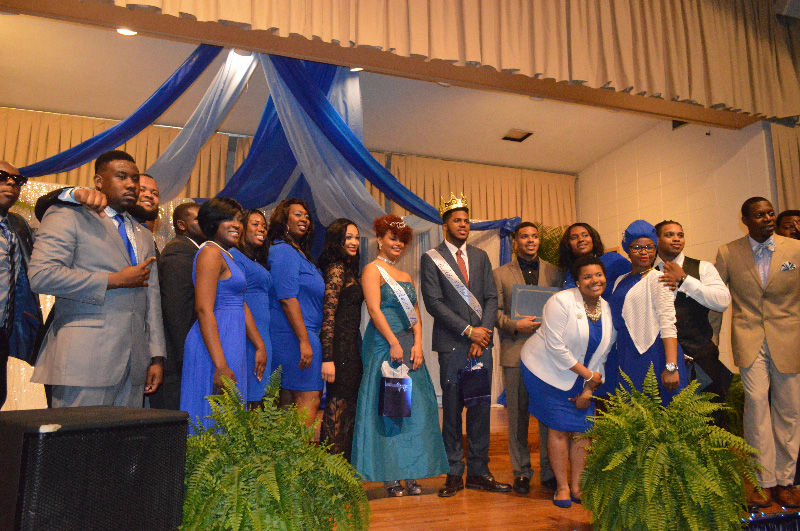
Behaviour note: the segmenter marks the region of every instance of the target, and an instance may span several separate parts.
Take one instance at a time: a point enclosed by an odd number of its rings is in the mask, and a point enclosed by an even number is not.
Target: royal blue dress
[[[678,344],[677,364],[679,375],[679,387],[674,391],[669,391],[662,385],[661,378],[666,362],[664,346],[660,333],[656,336],[655,342],[644,352],[640,354],[629,333],[622,314],[623,305],[632,287],[643,279],[641,274],[631,274],[621,280],[608,301],[611,309],[614,327],[617,331],[616,347],[618,352],[617,368],[606,362],[606,372],[607,376],[611,371],[618,375],[620,369],[631,379],[636,389],[642,391],[644,379],[652,362],[662,403],[665,406],[669,404],[674,396],[688,384],[683,351]],[[624,383],[620,376],[619,382]]]
[[[593,400],[587,409],[579,409],[569,399],[578,397],[583,390],[585,381],[578,376],[572,388],[565,391],[557,388],[547,383],[536,376],[522,362],[521,366],[523,380],[530,397],[529,404],[529,413],[546,426],[551,429],[568,432],[586,432],[591,426],[591,422],[588,417],[594,415],[595,405]],[[588,319],[589,327],[589,337],[586,354],[583,363],[584,367],[588,365],[602,338],[602,318],[595,321]]]
[[[409,368],[409,376],[412,381],[411,416],[406,418],[391,418],[378,416],[379,389],[382,363],[390,360],[389,344],[370,320],[364,335],[361,354],[363,363],[363,374],[359,388],[352,453],[352,464],[367,481],[390,481],[431,477],[446,473],[449,469],[439,423],[438,407],[434,388],[424,362],[417,370],[411,370],[410,353],[414,340],[408,317],[388,283],[381,287],[381,299],[380,308],[393,332],[402,346],[404,362]],[[408,295],[412,303],[416,305],[416,293],[411,282],[398,282]]]
[[[272,371],[282,366],[281,389],[297,391],[307,391],[322,390],[323,382],[321,375],[321,344],[319,336],[323,318],[322,310],[325,287],[324,279],[315,265],[305,258],[302,253],[283,240],[276,240],[270,248],[268,262],[273,282],[270,297],[270,337],[273,348]],[[311,366],[301,370],[298,365],[300,360],[299,342],[282,308],[280,300],[293,298],[298,300],[310,344],[313,352]]]
[[[261,401],[271,373],[270,366],[273,357],[270,336],[270,293],[272,286],[272,278],[270,273],[264,266],[249,258],[237,248],[230,251],[234,259],[244,273],[246,280],[245,302],[250,310],[259,333],[266,347],[267,361],[263,377],[260,382],[254,373],[255,365],[255,346],[248,340],[246,346],[247,354],[248,383],[246,400],[250,402]]]
[[[248,371],[246,356],[246,334],[244,320],[244,298],[246,286],[245,274],[225,252],[219,251],[229,268],[231,275],[228,279],[218,281],[214,309],[214,315],[217,323],[221,344],[227,365],[233,372],[238,382],[237,386],[243,397],[247,397]],[[190,330],[185,341],[181,385],[180,408],[188,413],[191,420],[197,420],[207,427],[214,424],[208,417],[211,413],[211,408],[205,397],[214,393],[213,377],[214,373],[214,366],[201,334],[197,320]],[[193,281],[196,277],[196,263],[199,250],[195,256],[192,275]]]

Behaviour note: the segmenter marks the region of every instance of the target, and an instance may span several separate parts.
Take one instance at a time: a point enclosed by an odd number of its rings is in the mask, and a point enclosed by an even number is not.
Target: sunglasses
[[[4,170],[0,170],[0,183],[7,183],[11,180],[13,185],[20,187],[24,185],[28,181],[27,177],[17,174],[13,174],[8,172]]]

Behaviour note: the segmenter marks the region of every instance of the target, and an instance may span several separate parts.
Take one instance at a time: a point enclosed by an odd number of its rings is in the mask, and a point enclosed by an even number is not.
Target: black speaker
[[[184,477],[188,414],[178,411],[99,406],[0,412],[0,529],[41,530],[48,529],[148,529],[174,529],[181,523],[184,492]]]

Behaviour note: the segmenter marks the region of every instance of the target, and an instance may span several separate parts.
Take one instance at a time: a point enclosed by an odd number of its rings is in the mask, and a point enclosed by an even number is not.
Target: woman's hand
[[[300,341],[299,345],[300,355],[300,360],[298,366],[301,370],[307,369],[311,364],[313,356],[313,351],[309,341]]]
[[[672,391],[676,390],[679,386],[679,374],[677,370],[670,372],[665,369],[661,375],[661,381],[664,387],[669,390]]]
[[[592,389],[587,384],[579,396],[575,398],[570,398],[569,400],[574,403],[577,409],[584,409],[588,408],[591,404],[592,393]]]
[[[424,362],[424,357],[421,345],[415,344],[411,350],[410,357],[412,364],[412,370],[417,370]]]
[[[321,368],[321,375],[323,380],[328,383],[334,383],[335,379],[335,366],[333,361],[327,361],[322,363]]]
[[[389,351],[391,361],[397,363],[403,363],[403,351],[401,346],[399,342],[396,342],[390,345],[390,353]]]
[[[596,372],[592,372],[592,376],[589,380],[585,382],[585,386],[588,386],[592,391],[598,388],[602,383],[602,373]]]
[[[227,377],[234,381],[233,382],[239,384],[234,373],[227,365],[219,367],[215,367],[213,378],[213,383],[215,387],[223,387],[222,376]]]
[[[260,382],[263,377],[265,371],[267,359],[267,355],[266,350],[264,346],[256,349],[255,354],[255,365],[254,374]]]

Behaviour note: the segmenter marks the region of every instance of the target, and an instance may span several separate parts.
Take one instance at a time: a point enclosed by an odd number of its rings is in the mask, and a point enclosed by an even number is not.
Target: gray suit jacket
[[[166,355],[161,309],[157,266],[151,265],[148,287],[106,290],[108,274],[132,265],[113,220],[81,208],[56,205],[47,210],[38,233],[29,267],[30,284],[35,292],[56,295],[53,323],[44,339],[32,381],[46,384],[85,387],[111,386],[120,383],[130,359],[130,378],[133,385],[143,385],[151,357]],[[135,240],[140,262],[156,254],[153,239],[148,230],[134,221]]]
[[[501,350],[500,357],[501,365],[505,367],[519,367],[522,346],[532,334],[521,334],[516,331],[516,320],[511,319],[513,284],[526,284],[518,262],[515,256],[512,261],[495,269],[493,273],[498,295],[497,327],[501,338]],[[538,286],[559,287],[563,284],[563,273],[555,266],[540,259]]]
[[[487,327],[491,331],[495,324],[497,308],[497,295],[490,262],[486,252],[471,245],[467,245],[467,255],[469,266],[469,289],[475,295],[483,310],[482,319],[471,309],[440,271],[428,254],[423,254],[421,261],[420,281],[422,294],[426,309],[434,318],[432,337],[432,350],[439,352],[454,351],[458,346],[468,348],[471,340],[462,334],[467,325]],[[463,282],[464,280],[452,255],[444,242],[435,247]]]

